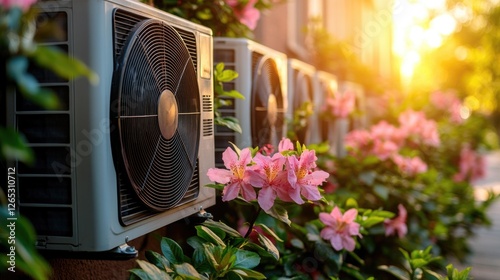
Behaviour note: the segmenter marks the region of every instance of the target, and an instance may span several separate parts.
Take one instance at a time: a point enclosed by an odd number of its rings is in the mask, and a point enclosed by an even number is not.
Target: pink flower
[[[367,152],[369,148],[369,146],[372,142],[372,136],[369,131],[363,130],[354,130],[350,132],[345,136],[345,145],[348,147],[357,151],[363,151]]]
[[[351,91],[347,91],[342,94],[338,94],[333,97],[329,96],[326,101],[331,111],[330,112],[335,116],[341,118],[345,118],[354,110],[355,106],[355,93]]]
[[[393,125],[390,124],[385,121],[380,121],[380,122],[372,126],[370,130],[371,135],[373,139],[375,139],[393,142],[395,144],[400,147],[403,145],[406,136],[404,132],[403,132],[398,128]]]
[[[385,141],[375,140],[373,146],[373,148],[372,153],[376,156],[381,160],[385,160],[390,157],[398,151],[399,149],[398,145],[391,141]]]
[[[457,182],[467,181],[471,182],[481,178],[485,175],[485,162],[484,157],[475,152],[470,146],[471,145],[467,144],[462,147],[460,155],[459,169],[458,173],[454,175],[453,179]]]
[[[427,164],[424,162],[418,157],[408,158],[409,157],[404,157],[400,155],[394,155],[392,158],[393,161],[398,167],[401,171],[403,173],[410,176],[413,176],[427,171]]]
[[[407,217],[407,211],[403,205],[401,204],[398,205],[399,215],[393,219],[387,219],[384,221],[385,231],[385,235],[388,236],[393,235],[397,233],[399,238],[403,238],[407,233],[407,227],[406,223]]]
[[[446,91],[444,92],[440,91],[436,91],[431,94],[430,99],[431,102],[437,109],[448,113],[450,118],[451,122],[459,124],[463,122],[464,120],[459,112],[462,110],[462,103],[454,91]]]
[[[400,129],[403,134],[412,139],[409,140],[416,142],[416,144],[424,144],[430,146],[436,147],[440,145],[440,141],[436,122],[432,120],[428,120],[423,112],[417,112],[412,110],[408,110],[399,116],[399,122],[401,125]]]
[[[288,151],[292,151],[294,150],[294,146],[290,139],[286,138],[283,138],[280,142],[278,146],[279,153],[280,152]]]
[[[298,159],[296,156],[290,156],[287,158],[288,180],[294,192],[291,193],[291,197],[296,203],[301,204],[303,201],[300,196],[296,196],[297,194],[294,190],[300,190],[300,194],[309,200],[316,201],[322,198],[318,188],[330,175],[326,172],[321,170],[311,171],[316,167],[316,163],[317,158],[314,150],[304,150]]]
[[[335,207],[330,214],[326,213],[320,213],[319,218],[325,226],[320,233],[320,235],[323,239],[330,240],[331,244],[334,249],[339,251],[345,249],[348,251],[353,251],[355,248],[355,241],[353,236],[361,236],[359,232],[360,225],[354,221],[357,215],[357,209],[349,209],[343,216],[338,207]]]
[[[250,149],[246,148],[240,151],[239,159],[235,151],[228,147],[223,153],[222,157],[225,167],[229,170],[216,168],[210,168],[207,173],[209,180],[226,185],[223,190],[222,201],[229,201],[235,199],[240,193],[245,200],[250,201],[256,199],[256,193],[251,184],[251,175],[247,166],[252,161]]]
[[[29,9],[37,0],[0,0],[0,6],[5,7],[3,8],[8,9],[14,7],[18,7],[25,11]]]
[[[260,13],[258,9],[255,8],[255,3],[256,5],[257,0],[249,0],[247,4],[243,5],[237,0],[226,0],[227,4],[232,7],[235,14],[242,24],[246,25],[249,29],[254,30],[260,17]]]
[[[286,173],[283,168],[286,158],[278,152],[271,157],[258,154],[254,157],[254,161],[256,164],[256,168],[250,171],[251,177],[251,182],[254,187],[261,188],[257,199],[260,206],[263,210],[268,211],[274,204],[276,197],[278,197],[284,201],[292,201],[291,195],[294,195],[286,179]]]

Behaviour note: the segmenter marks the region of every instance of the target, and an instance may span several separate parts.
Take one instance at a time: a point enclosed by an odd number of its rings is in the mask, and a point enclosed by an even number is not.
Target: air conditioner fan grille
[[[160,211],[176,206],[186,193],[195,172],[200,136],[200,99],[196,73],[191,58],[181,38],[174,28],[158,20],[151,19],[142,21],[136,25],[129,35],[122,52],[114,79],[113,96],[118,105],[115,118],[118,127],[119,149],[121,159],[131,185],[142,202],[152,209]],[[160,96],[164,94],[172,95],[172,103],[165,107],[160,106]],[[168,107],[167,115],[169,116],[165,122],[158,112]],[[172,135],[164,136],[160,126],[173,130]]]

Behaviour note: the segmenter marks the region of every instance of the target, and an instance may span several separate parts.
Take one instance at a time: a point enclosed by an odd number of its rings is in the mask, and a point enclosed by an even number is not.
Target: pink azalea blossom
[[[403,145],[406,136],[405,133],[395,126],[384,121],[380,121],[380,122],[374,125],[370,128],[370,132],[373,139],[375,139],[393,142],[395,144],[400,147]]]
[[[459,173],[455,174],[453,178],[456,182],[460,182],[465,181],[472,182],[483,177],[485,174],[485,162],[484,157],[477,153],[468,145],[464,145],[461,150],[460,156],[459,169]]]
[[[283,138],[280,142],[278,146],[279,153],[280,152],[288,151],[292,151],[294,150],[294,146],[290,139],[286,138]]]
[[[418,112],[411,110],[402,113],[399,117],[400,128],[402,133],[418,144],[424,144],[430,146],[436,147],[440,145],[440,141],[436,122],[432,120],[428,120],[423,112]]]
[[[228,147],[223,153],[222,157],[225,167],[229,170],[216,168],[210,168],[207,173],[209,180],[226,185],[223,190],[222,201],[229,201],[235,199],[240,193],[245,200],[250,201],[256,199],[256,193],[251,184],[251,179],[252,179],[250,171],[246,166],[252,161],[250,149],[246,148],[240,151],[239,158],[235,151]]]
[[[25,11],[29,9],[37,0],[0,0],[0,6],[5,7],[3,8],[8,9],[14,7],[18,7]]]
[[[462,109],[463,104],[454,91],[444,91],[446,92],[438,91],[431,93],[430,100],[433,106],[439,110],[449,113],[450,121],[457,124],[463,123],[464,119],[462,117],[460,113]]]
[[[327,172],[321,170],[311,171],[316,167],[316,163],[317,158],[314,150],[304,150],[299,158],[292,156],[288,157],[287,165],[288,173],[288,181],[294,191],[291,193],[291,197],[296,203],[301,204],[303,201],[300,196],[296,196],[295,190],[300,190],[300,194],[309,200],[316,201],[322,198],[317,186],[320,185],[330,176]]]
[[[355,93],[351,91],[347,91],[342,94],[338,94],[332,97],[328,97],[327,101],[326,101],[331,111],[329,112],[335,116],[340,118],[344,118],[348,116],[348,115],[352,113],[355,107]]]
[[[352,150],[368,152],[372,148],[368,146],[372,143],[372,136],[369,131],[363,130],[354,130],[350,132],[345,136],[345,143],[346,147],[350,147]]]
[[[258,154],[253,159],[256,165],[256,169],[249,171],[253,187],[261,188],[257,199],[260,206],[263,210],[268,211],[274,204],[276,197],[278,197],[284,201],[292,201],[291,196],[297,197],[298,190],[292,190],[286,178],[286,173],[283,169],[286,159],[282,154],[276,153],[271,157]]]
[[[419,157],[407,158],[409,157],[404,157],[400,155],[395,155],[391,158],[401,171],[403,173],[410,176],[413,176],[427,171],[427,164],[420,159]]]
[[[397,234],[399,238],[403,238],[407,233],[407,227],[406,223],[407,217],[407,211],[403,205],[399,204],[398,206],[399,214],[398,216],[392,219],[387,219],[384,221],[385,231],[385,235],[388,236],[393,235],[397,233]]]
[[[432,105],[438,109],[441,110],[448,110],[456,101],[460,101],[456,95],[453,91],[436,91],[432,93],[431,92],[430,100]]]
[[[357,209],[348,209],[343,216],[338,207],[335,207],[330,214],[326,213],[320,213],[319,218],[325,226],[320,233],[321,237],[326,240],[330,240],[331,245],[334,249],[339,251],[345,249],[352,252],[355,248],[355,241],[353,236],[362,236],[359,232],[360,226],[355,220],[357,213]]]
[[[393,155],[398,152],[399,148],[394,142],[390,141],[385,141],[375,140],[373,146],[372,153],[376,156],[381,160],[385,160],[392,156]]]
[[[260,12],[255,6],[257,0],[249,0],[247,4],[243,6],[238,0],[226,0],[227,4],[232,7],[235,14],[242,24],[246,25],[249,29],[254,30],[260,17]]]

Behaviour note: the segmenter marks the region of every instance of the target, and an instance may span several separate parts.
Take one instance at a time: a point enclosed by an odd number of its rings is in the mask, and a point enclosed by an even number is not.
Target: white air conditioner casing
[[[344,140],[347,133],[354,130],[364,129],[367,128],[366,107],[366,103],[364,94],[364,90],[362,86],[356,83],[349,81],[343,81],[339,83],[339,94],[344,94],[348,92],[353,92],[355,96],[355,105],[354,111],[350,114],[349,118],[337,121],[335,130],[338,138],[339,139],[336,153],[338,157],[344,157],[346,154],[346,152]]]
[[[338,133],[335,129],[336,125],[335,124],[336,120],[328,118],[326,118],[326,114],[324,111],[326,110],[328,98],[332,98],[339,94],[338,89],[338,81],[336,76],[330,73],[323,71],[316,71],[314,78],[314,101],[316,114],[313,115],[312,123],[317,126],[314,128],[318,133],[312,135],[317,138],[312,138],[313,143],[326,143],[329,145],[331,154],[335,155],[338,149],[337,146],[340,145]]]
[[[35,152],[36,163],[31,167],[14,161],[17,173],[17,193],[19,212],[30,219],[37,232],[37,245],[40,249],[91,252],[108,251],[136,238],[215,204],[215,191],[204,186],[210,182],[206,174],[208,169],[214,165],[213,96],[213,40],[211,30],[176,17],[137,1],[122,0],[62,1],[41,1],[38,5],[40,11],[38,25],[52,20],[62,29],[62,37],[48,39],[44,44],[65,49],[69,55],[83,62],[99,76],[99,83],[93,85],[85,77],[67,81],[42,70],[33,72],[41,85],[53,88],[61,99],[63,106],[57,110],[45,110],[23,100],[20,93],[7,92],[7,123],[16,127],[25,134]]]
[[[319,133],[317,121],[318,117],[318,111],[315,107],[314,101],[316,93],[314,86],[314,79],[316,71],[315,67],[307,63],[297,59],[290,58],[288,61],[288,103],[287,120],[294,128],[294,132],[297,139],[300,143],[308,145],[314,143],[319,138],[318,133]],[[297,111],[307,103],[308,103],[312,111],[312,115],[300,119],[305,123],[297,127],[292,124]]]
[[[233,105],[220,108],[222,116],[231,116],[237,118],[242,128],[241,134],[221,126],[217,126],[215,136],[216,164],[221,165],[221,154],[232,142],[241,148],[257,146],[261,147],[266,144],[271,144],[277,146],[282,137],[286,136],[287,89],[287,56],[282,53],[248,39],[236,38],[214,37],[214,63],[224,62],[226,69],[234,69],[239,75],[234,81],[225,84],[226,90],[234,89],[240,92],[245,98],[244,100],[238,99],[233,100]]]

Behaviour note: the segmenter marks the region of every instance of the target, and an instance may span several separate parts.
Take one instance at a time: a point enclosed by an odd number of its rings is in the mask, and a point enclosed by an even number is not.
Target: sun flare
[[[440,47],[445,37],[451,34],[456,29],[456,19],[446,9],[446,0],[400,0],[398,6],[393,10],[394,20],[393,51],[400,62],[400,73],[404,81],[408,81],[413,75],[415,67],[420,63],[421,54],[427,51]]]

